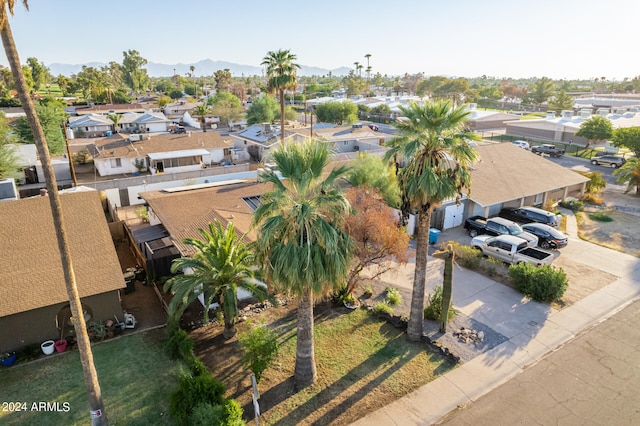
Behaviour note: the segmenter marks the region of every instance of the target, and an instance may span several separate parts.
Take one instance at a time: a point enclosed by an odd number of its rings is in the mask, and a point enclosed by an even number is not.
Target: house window
[[[115,159],[111,159],[110,162],[111,168],[118,168],[122,166],[121,158],[113,158]]]
[[[89,127],[85,127],[85,131],[89,132],[87,131],[89,131]]]
[[[538,205],[542,204],[543,198],[543,193],[538,193],[540,194],[536,194],[534,204]]]
[[[229,156],[231,153],[230,149],[226,148],[224,148],[223,153],[224,156]]]

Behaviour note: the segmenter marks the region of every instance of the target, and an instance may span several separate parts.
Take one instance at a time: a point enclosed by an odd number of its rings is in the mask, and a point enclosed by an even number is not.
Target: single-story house
[[[202,239],[199,229],[207,229],[209,224],[217,219],[225,226],[230,222],[233,222],[237,233],[247,242],[255,240],[255,231],[251,227],[254,209],[259,205],[260,195],[267,191],[268,185],[257,183],[253,180],[234,180],[198,185],[192,185],[142,193],[140,195],[148,203],[149,223],[152,227],[164,227],[169,235],[169,239],[182,257],[191,257],[195,252],[193,247],[182,242],[186,238]],[[238,297],[242,299],[250,296],[244,290],[238,289]]]
[[[19,349],[27,345],[51,339],[59,339],[63,328],[65,336],[72,331],[68,323],[69,318],[68,297],[50,204],[48,197],[33,197],[25,199],[0,203],[0,240],[0,266],[2,273],[0,286],[0,353]],[[77,189],[60,195],[78,290],[86,319],[102,321],[116,317],[123,319],[119,290],[125,287],[123,275],[105,217],[98,191]]]
[[[166,118],[164,114],[160,112],[150,112],[148,111],[144,113],[129,113],[123,114],[118,122],[117,127],[120,131],[131,133],[150,133],[167,132],[170,125],[174,125],[172,121]]]
[[[541,139],[555,142],[574,143],[581,145],[585,145],[589,142],[584,138],[575,136],[582,123],[587,120],[593,115],[590,108],[579,111],[578,115],[574,115],[573,111],[562,111],[560,117],[555,117],[554,112],[548,112],[545,118],[526,120],[509,121],[505,122],[506,130],[506,134],[531,139]],[[597,114],[605,117],[610,120],[614,129],[640,126],[640,108],[633,108],[632,110],[620,109],[614,109],[612,114],[608,108],[598,108]]]
[[[221,164],[227,162],[232,162],[233,143],[230,137],[224,137],[216,132],[189,132],[184,134],[132,135],[116,134],[97,141],[87,147],[93,158],[96,169],[100,176],[137,173],[148,169],[154,174],[158,173],[190,171]]]
[[[231,134],[235,149],[239,151],[245,151],[257,161],[262,161],[264,157],[268,154],[269,150],[279,145],[280,141],[280,126],[275,126],[268,123],[254,124],[239,132]],[[285,140],[289,139],[294,136],[290,134],[285,134]]]
[[[474,164],[471,171],[471,190],[468,196],[465,218],[475,215],[488,217],[497,215],[502,207],[542,206],[549,200],[559,201],[570,197],[579,198],[584,194],[586,181],[590,180],[585,176],[556,164],[551,161],[509,143],[494,143],[475,147],[480,157],[480,161]]]
[[[87,137],[85,138],[103,137],[108,135],[108,132],[114,132],[114,122],[105,115],[97,114],[90,114],[78,117],[70,117],[67,126],[68,129],[72,130],[72,134],[74,138]]]
[[[472,103],[473,104],[469,104],[469,111],[470,113],[467,118],[467,124],[470,130],[475,131],[480,131],[505,128],[505,122],[510,121],[517,120],[521,117],[515,114],[496,111],[478,110],[477,105]]]
[[[290,131],[294,134],[293,140],[297,142],[301,142],[312,137],[331,146],[334,157],[339,156],[349,158],[355,158],[358,152],[365,152],[382,154],[388,150],[383,146],[387,140],[393,137],[392,135],[374,131],[366,125],[358,123],[348,126],[314,126],[312,135],[309,127]]]
[[[42,164],[38,157],[36,144],[14,144],[12,146],[18,159],[18,164],[21,171],[17,181],[19,185],[45,183]],[[60,183],[72,180],[69,161],[67,157],[57,157],[51,159],[56,181]]]
[[[164,106],[163,112],[165,116],[169,119],[173,121],[178,122],[183,119],[185,112],[192,113],[195,107],[201,103],[191,102],[180,101],[180,102],[168,104]]]

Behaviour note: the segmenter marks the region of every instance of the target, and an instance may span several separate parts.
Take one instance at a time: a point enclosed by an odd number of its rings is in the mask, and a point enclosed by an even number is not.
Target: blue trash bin
[[[439,236],[441,232],[440,230],[434,228],[430,228],[429,237],[429,244],[436,244]]]

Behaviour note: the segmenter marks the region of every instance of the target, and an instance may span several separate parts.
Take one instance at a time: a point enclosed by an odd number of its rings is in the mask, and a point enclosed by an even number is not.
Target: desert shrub
[[[575,212],[582,211],[584,210],[584,204],[582,201],[573,199],[571,200],[565,200],[560,202],[559,204],[561,207],[569,209]]]
[[[169,399],[169,408],[172,415],[178,424],[187,425],[191,424],[191,417],[196,406],[200,404],[209,404],[213,406],[225,404],[224,398],[225,388],[223,384],[208,374],[197,376],[193,376],[189,374],[184,374],[180,379],[178,388],[171,393]]]
[[[389,306],[396,306],[402,303],[402,297],[397,288],[390,287],[386,287],[385,290],[386,294],[386,298],[385,300]]]
[[[376,314],[389,314],[389,315],[393,314],[393,307],[391,307],[388,303],[384,302],[379,302],[375,304],[373,308],[373,312]]]
[[[235,400],[229,398],[224,405],[218,405],[214,406],[207,403],[201,403],[194,407],[190,420],[190,425],[195,426],[207,426],[211,425],[230,426],[243,426],[247,423],[242,420],[243,410],[239,403]]]
[[[538,267],[528,263],[522,263],[509,267],[509,274],[516,289],[525,295],[537,301],[544,302],[552,302],[561,298],[564,294],[568,286],[568,278],[563,270],[549,265],[545,265]]]
[[[437,286],[434,290],[429,296],[427,303],[427,305],[424,310],[424,317],[428,319],[435,320],[439,321],[441,319],[442,305],[442,297],[443,291],[442,286]],[[456,313],[454,309],[451,307],[448,313],[448,319],[454,318]]]
[[[249,327],[247,331],[240,333],[238,337],[239,343],[243,351],[242,364],[254,373],[257,382],[260,382],[262,374],[276,359],[278,354],[278,350],[277,333],[273,330],[269,329],[263,319],[259,324],[253,324],[249,319],[247,322]]]
[[[79,164],[87,164],[92,162],[93,160],[89,152],[86,148],[85,148],[74,154],[72,154],[72,159],[74,163]]]
[[[589,180],[586,184],[585,189],[587,193],[591,193],[595,194],[603,190],[606,186],[607,182],[602,173],[597,171],[595,172],[580,173],[584,176],[589,178]]]
[[[603,199],[595,194],[591,193],[586,193],[581,199],[581,201],[585,204],[597,205],[601,205],[604,203]]]
[[[480,263],[482,259],[482,252],[471,247],[467,246],[459,245],[458,247],[454,247],[454,251],[456,256],[455,261],[462,266],[467,268],[476,270],[480,267]]]
[[[611,222],[615,219],[601,212],[595,212],[597,213],[589,214],[589,218],[596,221],[603,222]]]
[[[490,277],[494,277],[497,273],[497,268],[502,265],[503,262],[498,259],[491,257],[485,258],[480,258],[480,269],[484,272]]]

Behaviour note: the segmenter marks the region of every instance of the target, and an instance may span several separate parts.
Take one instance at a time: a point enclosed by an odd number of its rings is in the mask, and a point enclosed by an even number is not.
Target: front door
[[[164,171],[164,166],[163,161],[159,161],[156,163],[157,173],[163,173]]]

